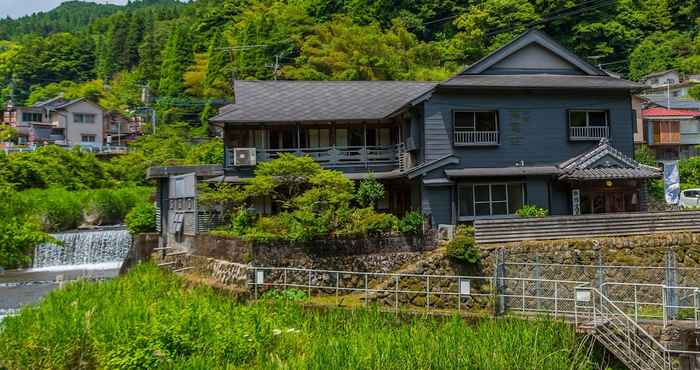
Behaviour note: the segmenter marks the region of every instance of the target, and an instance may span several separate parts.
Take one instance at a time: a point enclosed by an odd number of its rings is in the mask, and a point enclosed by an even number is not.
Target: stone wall
[[[432,238],[425,240],[411,237],[397,236],[369,239],[333,239],[294,244],[289,242],[255,243],[238,239],[208,235],[198,235],[178,243],[178,250],[186,251],[190,254],[257,266],[280,267],[289,267],[334,270],[381,272],[394,271],[404,265],[418,261],[424,257],[423,253],[435,250],[437,245]]]
[[[135,236],[132,245],[127,255],[127,256],[120,269],[120,274],[123,274],[127,272],[133,267],[142,261],[148,260],[153,252],[158,246],[159,240],[159,233],[142,233]]]

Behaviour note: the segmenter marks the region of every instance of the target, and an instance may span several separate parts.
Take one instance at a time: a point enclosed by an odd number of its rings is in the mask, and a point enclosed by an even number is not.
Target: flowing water
[[[67,281],[83,278],[98,280],[109,279],[118,275],[119,268],[126,257],[133,239],[125,229],[105,229],[103,230],[68,232],[51,235],[62,243],[58,244],[43,244],[35,248],[33,267],[25,270],[15,270],[0,272],[0,322],[4,316],[13,315],[21,306],[38,302],[41,298],[60,285],[58,281]]]
[[[54,234],[52,236],[61,242],[59,245],[49,243],[40,245],[35,248],[33,267],[35,269],[60,268],[68,266],[82,265],[109,266],[110,263],[119,264],[126,258],[131,242],[131,237],[127,230],[102,230],[100,231],[85,231]]]

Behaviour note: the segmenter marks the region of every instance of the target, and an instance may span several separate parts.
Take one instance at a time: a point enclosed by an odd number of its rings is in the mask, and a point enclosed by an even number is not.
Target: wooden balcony
[[[372,146],[356,146],[340,147],[338,146],[315,148],[279,149],[256,149],[256,162],[263,162],[278,158],[283,153],[288,153],[300,156],[307,155],[323,166],[330,167],[357,166],[394,166],[398,167],[399,161],[399,157],[404,151],[404,144],[393,144],[395,145]],[[233,167],[232,161],[234,148],[226,147],[225,160],[225,168]]]
[[[492,145],[499,145],[499,131],[480,131],[458,130],[454,130],[454,145],[459,146],[469,146]]]
[[[569,136],[570,140],[598,140],[602,138],[607,138],[609,135],[609,128],[606,126],[584,126],[580,127],[570,127]]]

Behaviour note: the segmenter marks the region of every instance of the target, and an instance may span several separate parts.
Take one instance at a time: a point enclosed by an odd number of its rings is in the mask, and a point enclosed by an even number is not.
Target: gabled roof
[[[481,74],[489,68],[521,50],[526,47],[534,44],[540,46],[565,61],[574,66],[587,75],[607,76],[607,74],[600,69],[593,66],[542,32],[535,29],[530,29],[524,33],[468,67],[460,74]]]
[[[654,167],[641,164],[611,146],[608,140],[603,138],[595,148],[563,162],[558,165],[562,173],[559,178],[562,180],[597,180],[620,179],[638,179],[657,178],[661,176],[660,170]]]
[[[692,99],[686,98],[680,98],[671,96],[669,97],[665,94],[647,94],[641,96],[645,99],[652,105],[675,109],[700,110],[700,102]],[[668,106],[670,101],[670,107]]]
[[[460,75],[453,77],[439,85],[440,88],[501,89],[575,89],[598,90],[630,90],[642,88],[644,86],[633,82],[608,76],[566,75],[538,74],[528,74],[526,75]]]
[[[645,109],[641,112],[644,118],[662,118],[669,117],[684,118],[682,117],[691,118],[700,116],[700,112],[696,111],[687,110],[681,109],[670,109],[659,107],[655,107],[651,108]]]
[[[309,121],[347,121],[379,120],[388,118],[410,105],[413,100],[431,91],[435,86],[436,82],[396,81],[235,81],[234,86],[236,97],[236,103],[222,108],[217,116],[212,119],[213,122],[284,122]]]
[[[59,96],[48,100],[35,103],[32,107],[48,109],[56,110],[57,109],[61,109],[85,100],[84,98],[79,98],[71,100],[64,99],[62,96]]]
[[[669,69],[667,70],[660,71],[658,72],[654,72],[646,75],[641,78],[643,79],[647,79],[653,77],[660,76],[669,73],[673,72],[678,73],[678,70],[676,69]]]

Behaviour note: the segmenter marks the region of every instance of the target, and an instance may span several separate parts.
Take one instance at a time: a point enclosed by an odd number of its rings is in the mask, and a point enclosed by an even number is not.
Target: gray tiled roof
[[[32,107],[50,109],[60,109],[64,107],[69,106],[75,103],[79,102],[83,100],[83,98],[79,98],[71,100],[64,99],[64,98],[60,96],[45,101],[41,101],[36,103],[32,105]]]
[[[461,75],[453,77],[445,82],[439,84],[439,87],[458,88],[541,88],[545,89],[560,88],[587,89],[621,89],[626,90],[643,88],[643,85],[633,82],[608,76],[572,75],[538,74],[516,75],[485,75]]]
[[[432,90],[437,83],[434,82],[396,81],[236,81],[234,87],[237,103],[222,108],[219,115],[213,118],[212,122],[283,122],[306,121],[358,120],[376,120],[385,118],[398,111],[415,99]]]
[[[593,149],[563,162],[558,165],[562,172],[560,179],[575,180],[597,180],[620,179],[633,179],[656,178],[661,176],[660,171],[656,168],[639,163],[611,146],[607,139],[601,139],[600,144]],[[624,167],[591,167],[606,156],[612,157]]]
[[[666,94],[649,94],[647,95],[642,95],[641,97],[649,101],[649,103],[666,108],[673,109],[681,109],[696,110],[700,110],[700,102],[689,98],[670,97],[670,107],[668,107],[669,103]]]

